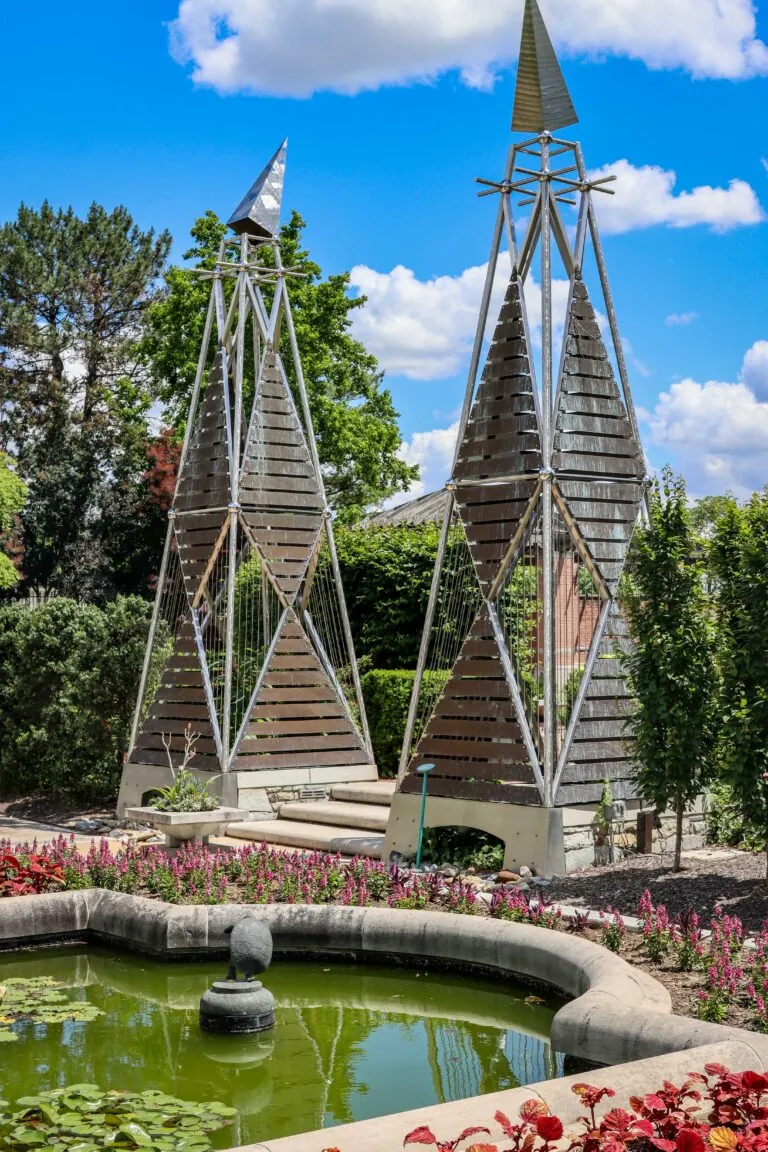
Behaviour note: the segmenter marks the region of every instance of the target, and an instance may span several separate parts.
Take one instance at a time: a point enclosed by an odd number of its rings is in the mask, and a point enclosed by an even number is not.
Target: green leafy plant
[[[13,1042],[19,1038],[13,1028],[13,1024],[26,1023],[35,1025],[60,1023],[68,1021],[88,1022],[103,1014],[101,1010],[88,1002],[71,1000],[61,989],[60,983],[49,977],[13,978],[7,980],[4,986],[0,986],[0,1042]]]
[[[199,737],[189,724],[185,727],[183,760],[180,767],[174,767],[171,749],[172,739],[170,734],[162,733],[162,738],[174,782],[171,786],[159,790],[159,795],[152,801],[152,807],[159,811],[179,813],[212,811],[218,808],[218,800],[209,794],[209,782],[200,781],[188,768],[196,753],[195,746]]]
[[[53,1147],[58,1152],[100,1152],[104,1149],[144,1149],[148,1152],[205,1152],[212,1147],[208,1134],[228,1124],[236,1114],[235,1109],[217,1102],[201,1103],[183,1101],[153,1089],[140,1093],[102,1090],[98,1085],[83,1083],[18,1098],[13,1106],[7,1101],[0,1101],[0,1147],[15,1150]]]
[[[570,673],[563,686],[562,701],[558,711],[558,721],[564,727],[568,727],[585,672],[585,667],[575,667]]]

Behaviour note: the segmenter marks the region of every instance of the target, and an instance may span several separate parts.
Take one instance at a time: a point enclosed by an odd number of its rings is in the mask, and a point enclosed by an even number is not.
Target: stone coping
[[[276,905],[171,905],[146,898],[97,889],[10,898],[0,901],[0,950],[89,938],[168,960],[224,955],[229,951],[226,930],[245,915],[262,916],[270,925],[277,955],[318,954],[385,962],[389,959],[434,966],[456,967],[545,984],[571,998],[554,1016],[550,1043],[557,1050],[600,1065],[620,1065],[713,1044],[739,1044],[751,1062],[742,1067],[768,1068],[768,1036],[673,1015],[669,994],[660,983],[596,943],[530,925],[446,913],[334,906]],[[484,1117],[488,1110],[484,1097],[470,1103]],[[342,1152],[360,1152],[358,1147],[340,1145]],[[318,1152],[329,1143],[327,1133],[323,1144],[314,1144]]]

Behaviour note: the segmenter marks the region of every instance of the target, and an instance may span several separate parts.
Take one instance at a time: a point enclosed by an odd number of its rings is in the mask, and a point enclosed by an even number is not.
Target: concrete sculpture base
[[[221,980],[214,983],[200,1000],[200,1026],[203,1031],[214,1033],[237,1034],[249,1034],[266,1031],[275,1025],[275,1002],[273,994],[258,981]]]

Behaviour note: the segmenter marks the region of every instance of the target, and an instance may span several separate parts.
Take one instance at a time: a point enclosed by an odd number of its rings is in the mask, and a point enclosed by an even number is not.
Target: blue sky
[[[371,297],[357,330],[381,359],[401,417],[409,458],[423,463],[427,488],[443,481],[495,210],[494,201],[477,199],[474,176],[500,177],[508,143],[522,0],[135,0],[130,4],[75,0],[68,6],[41,0],[31,27],[28,8],[6,4],[0,25],[6,50],[0,93],[6,113],[0,128],[0,212],[9,219],[23,200],[86,208],[91,200],[126,205],[141,225],[171,228],[180,255],[191,221],[207,207],[227,215],[284,135],[290,137],[284,208],[297,207],[307,219],[309,248],[327,272],[354,268],[353,281]],[[768,481],[768,81],[768,3],[728,0],[541,0],[581,122],[566,134],[582,141],[590,169],[619,164],[615,202],[601,205],[607,258],[649,457],[656,467],[669,460],[684,470],[695,495],[731,487],[743,493]]]

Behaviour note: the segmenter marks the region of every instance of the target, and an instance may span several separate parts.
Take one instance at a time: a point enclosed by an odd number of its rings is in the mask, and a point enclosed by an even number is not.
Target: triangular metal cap
[[[279,227],[281,203],[285,174],[287,146],[285,139],[226,223],[237,233],[269,238],[277,234]]]
[[[512,127],[514,131],[538,133],[544,131],[554,131],[579,121],[551,41],[536,0],[526,0],[520,49]]]

